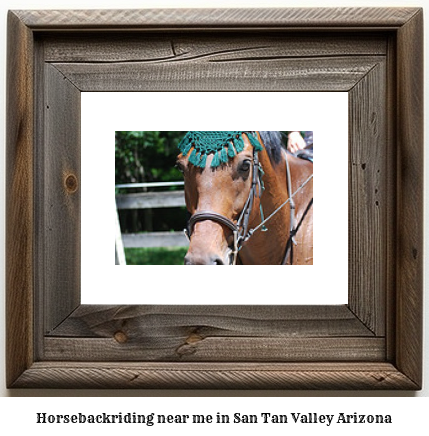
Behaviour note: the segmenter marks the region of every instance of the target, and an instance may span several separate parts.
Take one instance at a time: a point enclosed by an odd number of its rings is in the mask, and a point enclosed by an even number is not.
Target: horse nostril
[[[215,257],[213,260],[213,265],[224,265],[224,264],[223,260],[219,257]]]
[[[220,256],[216,255],[205,254],[203,255],[189,254],[185,256],[184,261],[184,265],[224,265],[224,262]]]

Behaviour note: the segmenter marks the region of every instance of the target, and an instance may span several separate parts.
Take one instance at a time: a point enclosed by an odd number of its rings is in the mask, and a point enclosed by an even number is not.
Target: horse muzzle
[[[225,233],[225,227],[230,229],[235,236],[234,241],[236,240],[237,229],[235,223],[222,215],[209,211],[202,211],[193,215],[190,220],[186,234],[190,240],[190,246],[184,260],[184,265],[229,265],[235,263],[235,256],[233,256],[234,248],[228,245]],[[194,235],[194,229],[197,222],[200,227]]]
[[[224,259],[219,255],[208,253],[204,253],[196,255],[193,253],[189,253],[185,256],[184,263],[186,265],[224,265],[229,263],[229,259],[226,264]]]

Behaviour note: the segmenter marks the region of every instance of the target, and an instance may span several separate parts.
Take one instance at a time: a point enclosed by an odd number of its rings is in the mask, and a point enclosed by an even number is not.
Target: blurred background
[[[178,144],[187,132],[165,131],[115,131],[115,194],[126,264],[131,265],[167,265],[182,264],[188,243],[183,231],[186,225],[187,217],[183,191],[183,179],[181,173],[175,168],[176,158],[178,154]]]
[[[188,241],[183,232],[189,217],[185,206],[182,175],[175,167],[179,143],[187,131],[115,131],[115,189],[117,213],[116,256],[116,264],[139,265],[181,265],[187,250]],[[312,145],[313,137],[312,132],[294,132],[302,135],[301,139]],[[288,144],[288,132],[284,131],[284,144]]]

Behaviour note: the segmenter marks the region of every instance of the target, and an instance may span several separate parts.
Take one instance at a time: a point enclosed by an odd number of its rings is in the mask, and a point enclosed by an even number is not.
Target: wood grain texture
[[[373,57],[338,57],[314,59],[310,58],[271,59],[257,58],[240,62],[227,62],[214,60],[210,62],[153,62],[113,63],[54,63],[55,67],[79,89],[87,92],[108,91],[112,92],[175,91],[244,91],[252,90],[265,91],[348,91],[372,69],[375,63],[381,62],[381,58]]]
[[[177,364],[173,366],[169,363],[112,363],[106,362],[94,363],[67,363],[43,362],[36,363],[15,383],[14,387],[67,388],[90,388],[105,389],[109,388],[124,389],[245,389],[249,390],[262,389],[336,389],[340,390],[361,389],[416,389],[416,385],[389,363],[297,363],[272,364],[254,363],[197,364],[187,363]]]
[[[401,83],[397,96],[398,119],[397,126],[398,177],[397,230],[397,254],[396,271],[397,287],[396,291],[397,315],[396,321],[398,326],[396,340],[398,367],[417,383],[422,384],[422,343],[423,279],[423,165],[424,159],[423,128],[423,12],[419,11],[416,16],[398,31],[398,54],[397,73],[398,83]]]
[[[41,30],[46,29],[52,30],[59,29],[110,29],[132,29],[147,30],[176,28],[188,30],[198,28],[206,29],[226,27],[228,29],[241,28],[279,28],[284,29],[323,28],[344,27],[349,29],[358,28],[395,28],[404,24],[416,13],[417,8],[350,8],[333,8],[240,9],[167,9],[113,10],[48,10],[14,11],[29,28]]]
[[[33,226],[33,116],[33,54],[31,33],[13,14],[8,13],[7,77],[7,94],[6,173],[6,253],[6,291],[6,355],[7,363],[6,380],[9,385],[32,364],[33,349],[33,277],[34,273],[33,254],[34,231]]]
[[[218,334],[211,337],[201,338],[198,333],[192,333],[187,337],[183,336],[179,337],[181,329],[171,328],[169,336],[163,337],[157,332],[149,330],[144,337],[129,338],[121,330],[117,331],[111,339],[61,338],[46,338],[44,360],[53,361],[121,361],[126,354],[128,362],[136,361],[141,362],[149,361],[158,362],[265,362],[342,362],[346,361],[363,362],[383,362],[385,358],[385,341],[381,338],[313,338],[309,337],[285,338],[262,337],[258,338],[242,336],[238,337],[226,337]]]
[[[130,339],[135,340],[158,333],[159,337],[168,337],[175,329],[184,339],[193,334],[202,338],[210,336],[237,337],[297,337],[301,335],[311,337],[368,337],[373,335],[345,305],[331,306],[230,306],[196,306],[142,305],[122,306],[82,305],[76,310],[60,325],[50,332],[48,336],[75,337],[112,338],[117,331],[122,331]]]
[[[8,102],[8,197],[14,205],[8,209],[7,347],[8,387],[304,389],[419,389],[421,385],[422,264],[422,160],[422,10],[414,8],[374,8],[296,9],[204,10],[80,11],[18,11],[9,15]],[[352,262],[349,306],[306,307],[79,306],[79,165],[80,91],[222,90],[281,90],[350,91],[351,137],[350,152]],[[42,150],[33,151],[33,140]],[[396,216],[389,221],[387,215],[393,211]]]
[[[391,34],[388,38],[388,46],[386,84],[387,95],[386,104],[389,109],[386,114],[387,130],[386,128],[387,149],[386,164],[388,169],[387,178],[385,182],[387,198],[392,199],[387,204],[386,213],[388,218],[386,223],[385,230],[387,235],[386,258],[386,292],[385,296],[386,300],[386,359],[389,361],[395,361],[396,345],[396,276],[396,245],[397,215],[396,211],[397,205],[397,137],[396,133],[398,116],[396,99],[397,91],[397,51],[396,34]]]
[[[385,55],[387,50],[385,37],[377,34],[363,35],[357,40],[353,34],[342,32],[340,38],[328,34],[318,34],[316,39],[314,34],[298,34],[278,32],[244,32],[237,33],[217,33],[213,34],[199,33],[197,38],[192,34],[183,33],[143,34],[109,34],[102,32],[94,34],[90,37],[78,33],[64,37],[53,37],[49,34],[43,36],[46,63],[59,61],[71,63],[102,63],[143,62],[148,63],[194,61],[246,61],[254,59],[271,59],[305,57],[315,58],[349,56],[368,56]],[[109,49],[106,53],[106,40],[109,40]]]
[[[128,360],[139,361],[249,361],[339,361],[348,359],[369,361],[384,360],[384,338],[374,338],[373,333],[364,326],[346,306],[102,306],[81,306],[64,322],[50,333],[45,342],[45,360],[99,360],[103,357],[113,361],[120,359],[126,349]]]
[[[384,336],[385,332],[386,279],[387,275],[386,255],[387,247],[387,219],[393,219],[386,214],[389,205],[386,183],[391,169],[387,167],[388,157],[388,149],[386,141],[386,117],[385,104],[387,93],[385,79],[386,73],[386,62],[380,62],[360,81],[352,89],[349,94],[349,179],[349,290],[349,306],[364,324],[376,334]]]
[[[43,175],[43,203],[38,205],[38,212],[44,216],[42,233],[38,235],[40,251],[39,256],[45,259],[44,270],[44,291],[46,308],[44,318],[45,332],[50,330],[64,320],[80,303],[80,223],[80,109],[80,91],[52,66],[46,63],[45,72],[44,118],[45,122],[44,131],[44,154],[39,156],[38,169]]]

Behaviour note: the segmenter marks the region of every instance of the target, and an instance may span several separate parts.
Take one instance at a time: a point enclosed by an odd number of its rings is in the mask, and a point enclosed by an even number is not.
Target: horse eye
[[[184,167],[182,163],[178,162],[177,162],[175,166],[178,171],[180,171],[183,175],[184,171]]]
[[[244,160],[241,164],[239,169],[243,172],[248,172],[250,169],[251,164],[250,160]]]

